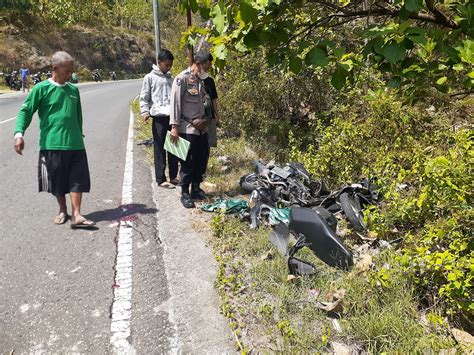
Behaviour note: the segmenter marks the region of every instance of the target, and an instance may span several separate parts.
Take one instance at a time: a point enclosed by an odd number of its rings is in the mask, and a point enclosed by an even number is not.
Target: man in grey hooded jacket
[[[152,116],[152,129],[154,144],[154,154],[155,176],[158,185],[165,188],[173,188],[177,184],[178,164],[178,158],[164,150],[164,142],[166,137],[166,133],[170,130],[170,97],[173,80],[170,70],[173,64],[174,57],[169,50],[162,49],[158,56],[158,65],[153,65],[153,70],[144,77],[140,97],[140,113],[146,122]],[[166,181],[165,170],[167,159],[170,182]]]

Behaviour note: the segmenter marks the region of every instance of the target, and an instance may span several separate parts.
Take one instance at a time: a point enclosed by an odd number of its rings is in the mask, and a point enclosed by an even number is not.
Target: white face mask
[[[202,70],[201,71],[199,76],[201,80],[204,80],[209,77],[209,74],[206,72]]]

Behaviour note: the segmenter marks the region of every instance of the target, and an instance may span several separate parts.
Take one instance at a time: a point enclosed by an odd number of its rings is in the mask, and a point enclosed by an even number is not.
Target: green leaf
[[[219,44],[218,46],[214,47],[214,54],[216,58],[221,60],[225,60],[227,56],[227,49],[224,44]]]
[[[339,58],[343,56],[345,54],[346,50],[344,47],[338,47],[333,49],[334,55]]]
[[[439,78],[436,82],[437,85],[442,85],[447,81],[447,77],[444,76],[444,77]]]
[[[345,70],[349,72],[350,71],[352,70],[354,62],[350,59],[349,59],[345,61],[340,61],[338,64]]]
[[[411,23],[411,21],[405,21],[401,23],[400,23],[399,27],[399,31],[403,33],[404,32],[410,27]]]
[[[397,28],[392,24],[389,25],[384,27],[375,26],[365,31],[365,34],[369,36],[383,36],[388,34],[393,33],[397,31]]]
[[[224,31],[225,23],[225,17],[221,10],[221,6],[217,3],[212,7],[211,12],[212,20],[216,29],[220,34]]]
[[[402,78],[400,76],[396,76],[396,77],[391,78],[387,84],[388,87],[395,88],[400,87],[400,86],[402,82]]]
[[[423,0],[405,0],[404,5],[405,9],[411,12],[414,12],[419,10],[423,3]]]
[[[281,63],[281,58],[278,52],[270,52],[269,54],[268,52],[267,59],[268,65],[271,67],[275,66]]]
[[[290,70],[294,73],[297,74],[301,71],[302,67],[302,60],[298,57],[295,56],[290,59],[289,66]]]
[[[348,72],[338,65],[337,66],[336,70],[333,74],[331,78],[331,83],[335,89],[340,90],[344,87],[348,73]]]
[[[251,6],[251,4],[250,4],[245,1],[241,1],[240,4],[240,9],[241,19],[246,23],[255,23],[258,19],[258,11]]]
[[[456,47],[456,48],[459,52],[460,57],[462,61],[470,64],[474,64],[474,42],[468,39],[464,41],[463,42],[463,47]]]
[[[251,30],[245,35],[244,40],[244,44],[249,48],[254,48],[261,44],[261,41],[257,33],[253,30]]]
[[[393,42],[383,48],[383,53],[382,53],[385,57],[390,63],[394,64],[400,61],[404,58],[405,54],[405,48],[399,43],[395,43]]]
[[[404,7],[402,7],[399,12],[398,16],[401,21],[407,21],[409,18],[411,12],[409,11]]]
[[[235,44],[235,49],[240,52],[244,53],[248,51],[248,49],[243,42],[243,40],[241,40]]]
[[[325,52],[321,48],[317,47],[313,47],[307,54],[305,57],[305,63],[309,66],[313,65],[314,66],[318,67],[322,67],[326,66],[329,62],[329,61]]]
[[[200,15],[204,20],[208,20],[210,17],[210,9],[208,8],[200,7],[199,10]]]
[[[193,13],[196,13],[199,9],[199,7],[196,0],[189,0],[190,8]]]

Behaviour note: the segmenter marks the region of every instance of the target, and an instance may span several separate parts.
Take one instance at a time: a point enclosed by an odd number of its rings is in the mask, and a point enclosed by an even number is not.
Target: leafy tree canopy
[[[60,27],[67,28],[76,24],[80,24],[92,26],[111,25],[117,25],[123,27],[146,30],[151,30],[153,27],[153,9],[151,1],[141,0],[0,0],[0,11],[14,11],[40,17],[55,24]],[[6,20],[12,20],[7,17]]]
[[[193,44],[199,37],[205,37],[212,45],[217,65],[222,65],[231,50],[244,54],[261,48],[265,50],[269,64],[297,74],[305,67],[317,70],[328,70],[331,74],[331,84],[338,89],[343,88],[346,83],[355,79],[359,70],[371,64],[387,75],[389,87],[403,88],[403,92],[413,97],[422,94],[424,89],[432,86],[441,91],[455,95],[459,93],[472,91],[474,80],[473,62],[474,42],[472,37],[474,29],[474,3],[463,0],[363,0],[301,0],[288,1],[282,0],[221,0],[214,2],[207,0],[180,0],[181,9],[198,13],[205,21],[205,26],[189,28],[183,35],[183,41]]]

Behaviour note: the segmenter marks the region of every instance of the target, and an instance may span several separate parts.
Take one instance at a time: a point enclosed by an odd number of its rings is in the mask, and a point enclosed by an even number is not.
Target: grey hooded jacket
[[[173,81],[173,78],[170,72],[163,74],[157,65],[153,65],[153,69],[150,73],[146,74],[144,78],[140,95],[140,113],[144,113],[148,112],[152,116],[170,116],[170,101],[171,89]]]

